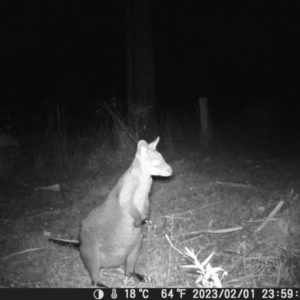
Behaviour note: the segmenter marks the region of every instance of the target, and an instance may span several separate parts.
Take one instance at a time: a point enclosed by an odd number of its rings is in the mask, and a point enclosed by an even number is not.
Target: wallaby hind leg
[[[105,285],[100,282],[100,258],[98,245],[94,239],[90,237],[86,234],[83,238],[81,235],[81,238],[80,253],[85,266],[89,273],[92,281],[92,285],[95,285],[99,287],[106,287]]]
[[[139,273],[135,273],[134,271],[135,269],[135,265],[138,258],[139,250],[141,245],[141,241],[139,241],[134,248],[129,254],[126,260],[125,265],[125,275],[129,277],[134,277],[132,278],[136,279],[141,282],[146,280],[145,279],[144,276],[140,275]]]

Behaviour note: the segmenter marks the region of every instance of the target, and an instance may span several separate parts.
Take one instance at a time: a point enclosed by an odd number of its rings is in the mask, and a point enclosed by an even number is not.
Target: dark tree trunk
[[[156,130],[155,76],[153,54],[151,12],[151,4],[150,0],[129,0],[126,2],[127,18],[127,100],[129,111],[129,118],[135,122],[138,114],[139,128],[148,133]],[[142,113],[136,114],[136,109]]]
[[[204,147],[204,148],[208,149],[210,145],[212,137],[211,126],[209,116],[208,103],[208,99],[204,97],[200,97],[202,98],[199,98],[200,117],[201,127],[201,143]]]
[[[127,27],[127,101],[128,107],[132,105],[134,102],[134,88],[133,84],[134,80],[133,63],[133,32],[133,16],[132,7],[133,5],[132,0],[128,0],[125,4],[126,13]]]

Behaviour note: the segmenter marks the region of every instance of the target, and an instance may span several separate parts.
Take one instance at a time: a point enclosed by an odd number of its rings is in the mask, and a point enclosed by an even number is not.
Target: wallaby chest
[[[123,214],[124,220],[129,221],[131,218],[131,223],[127,224],[127,225],[131,224],[131,226],[139,227],[142,223],[148,216],[148,210],[149,202],[148,195],[150,191],[152,183],[152,179],[151,176],[140,174],[136,172],[129,172],[123,177],[122,184],[122,188],[120,191],[119,203]]]
[[[152,179],[151,176],[141,176],[138,180],[139,182],[133,194],[132,204],[135,206],[140,213],[140,214],[144,216],[148,214],[149,197],[149,193],[151,188],[152,183]]]

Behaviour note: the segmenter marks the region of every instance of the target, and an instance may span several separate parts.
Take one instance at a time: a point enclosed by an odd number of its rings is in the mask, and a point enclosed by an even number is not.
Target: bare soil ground
[[[138,284],[123,275],[123,268],[101,270],[103,282],[111,287],[197,287],[196,280],[199,276],[194,269],[186,269],[181,266],[192,264],[187,257],[178,252],[175,247],[183,253],[186,247],[197,253],[199,262],[203,262],[213,251],[213,256],[209,263],[213,267],[219,267],[229,273],[222,280],[222,287],[299,287],[300,277],[300,175],[299,160],[240,155],[228,152],[210,155],[192,153],[170,158],[164,154],[166,160],[174,169],[174,175],[167,179],[155,178],[150,197],[151,211],[151,224],[145,225],[143,246],[137,265],[137,271],[147,277],[147,282]],[[117,161],[111,160],[94,161],[96,172],[90,172],[88,165],[75,168],[61,180],[54,176],[40,179],[23,176],[1,180],[0,193],[1,218],[0,259],[0,287],[90,287],[90,279],[76,249],[60,246],[48,241],[49,236],[71,239],[77,239],[80,222],[84,215],[103,201],[118,179],[130,164],[132,157]],[[268,219],[270,214],[282,200],[283,204],[277,212]],[[36,189],[54,185],[53,189]],[[168,242],[165,235],[169,237],[174,247]]]

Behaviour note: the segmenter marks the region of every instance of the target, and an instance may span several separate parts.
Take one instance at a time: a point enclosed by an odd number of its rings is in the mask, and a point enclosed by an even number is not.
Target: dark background
[[[298,129],[299,75],[299,22],[297,6],[295,2],[247,1],[163,1],[153,0],[152,5],[152,15],[156,94],[158,110],[189,111],[194,112],[197,99],[202,96],[208,97],[212,116],[221,124],[228,122],[228,116],[242,119],[249,112],[249,120],[262,118],[266,122],[276,122],[276,131],[289,132],[296,138]],[[2,43],[1,67],[3,76],[1,92],[1,119],[3,124],[8,113],[15,129],[31,125],[51,107],[60,106],[75,118],[89,119],[94,110],[96,103],[115,97],[119,103],[126,103],[126,16],[121,2],[113,0],[85,1],[40,1],[9,1],[3,8],[2,28],[4,32]]]

